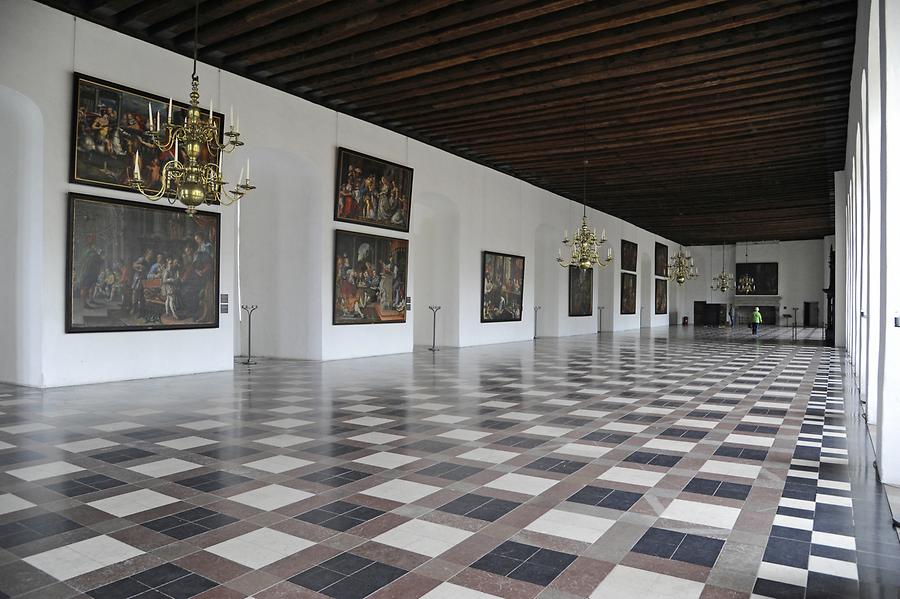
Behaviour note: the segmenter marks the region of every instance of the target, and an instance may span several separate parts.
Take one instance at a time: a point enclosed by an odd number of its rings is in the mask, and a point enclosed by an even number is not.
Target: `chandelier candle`
[[[166,122],[163,127],[160,112],[156,112],[156,126],[154,130],[152,105],[148,103],[148,135],[153,146],[161,153],[174,152],[173,158],[163,165],[160,172],[160,189],[155,192],[146,189],[141,175],[139,149],[135,154],[135,170],[130,185],[150,201],[156,201],[164,197],[171,203],[179,202],[185,206],[189,215],[193,215],[199,205],[232,205],[255,187],[250,184],[249,159],[246,166],[247,176],[245,180],[242,171],[234,188],[227,191],[222,169],[222,154],[229,153],[243,145],[239,132],[239,127],[231,109],[231,117],[234,124],[225,134],[227,141],[223,143],[219,138],[219,130],[214,117],[214,105],[211,98],[208,119],[203,119],[200,107],[199,79],[196,72],[199,19],[199,0],[195,5],[194,44],[194,65],[191,81],[190,103],[183,124],[172,123],[172,101],[170,97]],[[181,161],[180,149],[183,144],[185,152],[185,162]]]

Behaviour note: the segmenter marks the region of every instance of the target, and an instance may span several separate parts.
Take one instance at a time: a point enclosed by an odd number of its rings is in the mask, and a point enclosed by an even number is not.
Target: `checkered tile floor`
[[[327,363],[271,361],[222,373],[44,391],[0,386],[0,597],[270,599],[289,597],[507,599],[639,598],[854,597],[859,595],[855,529],[850,497],[839,356],[831,350],[804,345],[734,343],[726,333],[698,332],[701,338],[604,335]]]

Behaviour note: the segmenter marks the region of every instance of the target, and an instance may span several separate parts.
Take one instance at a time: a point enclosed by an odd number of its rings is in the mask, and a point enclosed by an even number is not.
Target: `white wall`
[[[827,271],[827,248],[822,239],[798,241],[751,243],[747,246],[747,262],[777,262],[779,266],[778,294],[781,298],[781,314],[785,314],[784,307],[789,307],[788,313],[793,317],[793,308],[798,307],[797,318],[803,324],[803,302],[819,302],[820,321],[824,321],[825,297],[822,290],[828,284],[823,285],[823,267]],[[693,323],[693,301],[730,304],[734,302],[735,293],[733,288],[724,294],[711,288],[713,277],[723,271],[722,245],[716,246],[697,246],[686,248],[694,258],[700,277],[687,282],[678,292],[678,317],[687,316]],[[724,262],[726,271],[734,275],[736,262],[742,263],[745,259],[745,243],[726,245]],[[785,325],[784,320],[780,318],[779,325]]]
[[[38,166],[43,163],[38,182],[28,194],[41,214],[33,221],[41,228],[24,249],[40,259],[39,265],[24,267],[40,281],[28,283],[29,296],[18,302],[40,310],[40,322],[29,328],[17,342],[27,353],[39,352],[39,366],[32,364],[27,372],[3,372],[3,379],[18,383],[45,386],[65,385],[229,369],[233,364],[232,314],[221,315],[219,329],[175,331],[64,334],[66,195],[70,190],[108,197],[137,199],[135,194],[68,184],[73,70],[184,100],[189,89],[190,61],[33,2],[4,0],[0,6],[0,84],[27,98],[35,106],[43,125],[43,135],[35,140]],[[223,211],[221,247],[221,292],[233,294],[234,220],[231,211]],[[201,65],[199,73],[205,98],[216,97],[219,79],[218,71]],[[0,150],[0,163],[16,164],[16,147],[5,142]],[[13,359],[8,350],[4,344],[0,363]],[[4,208],[14,200],[2,199]],[[0,100],[6,102],[8,92]]]
[[[222,209],[221,291],[233,297],[230,313],[221,316],[219,329],[65,335],[64,328],[66,193],[70,191],[137,200],[136,194],[67,184],[73,70],[136,88],[186,101],[191,65],[188,59],[30,1],[0,0],[0,86],[6,86],[0,116],[15,112],[11,96],[33,105],[35,121],[43,124],[43,136],[28,133],[43,166],[31,203],[18,200],[17,206],[37,206],[41,216],[28,221],[38,228],[27,249],[29,259],[41,260],[39,267],[17,264],[9,276],[34,276],[27,298],[0,295],[0,306],[41,312],[41,325],[22,328],[24,337],[0,345],[4,355],[33,351],[32,374],[17,368],[0,371],[2,380],[50,386],[230,369],[233,355],[246,350],[246,320],[238,325],[237,279],[240,275],[241,302],[260,305],[253,318],[253,354],[291,358],[328,359],[411,351],[415,343],[430,344],[431,322],[428,304],[441,304],[438,343],[459,346],[526,340],[533,336],[535,298],[545,305],[539,320],[548,335],[590,334],[598,329],[597,315],[573,319],[567,316],[567,273],[553,261],[562,230],[578,226],[579,205],[522,181],[381,128],[202,64],[199,68],[201,104],[212,97],[218,107],[235,106],[247,145],[225,162],[226,172],[249,156],[258,190],[241,201],[240,274],[236,272],[237,210]],[[405,324],[332,326],[332,252],[335,227],[410,238],[408,290],[414,304]],[[400,234],[332,221],[336,146],[343,146],[414,167],[411,234]],[[526,256],[523,320],[515,323],[480,323],[480,255],[484,249]],[[596,274],[597,304],[605,306],[603,330],[638,328],[639,316],[618,315],[618,261]],[[654,241],[676,245],[620,220],[590,209],[591,225],[606,229],[616,255],[623,235],[651,255]],[[5,143],[1,162],[11,165],[17,148]],[[26,228],[3,241],[5,250],[26,237]],[[651,326],[667,326],[668,315],[651,316]],[[645,284],[639,274],[638,299]]]

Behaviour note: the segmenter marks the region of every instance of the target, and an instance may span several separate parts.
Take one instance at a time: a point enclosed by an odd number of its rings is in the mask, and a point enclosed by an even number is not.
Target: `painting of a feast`
[[[75,73],[75,106],[70,182],[119,189],[131,189],[128,182],[133,173],[135,152],[139,153],[141,173],[146,190],[159,191],[163,165],[174,157],[172,151],[161,151],[154,146],[148,133],[151,115],[164,124],[168,118],[168,99]],[[172,124],[180,125],[185,120],[187,105],[180,102],[172,102]],[[222,115],[214,111],[214,118],[218,124],[220,141],[222,136]],[[201,159],[209,160],[208,150],[205,146],[201,148]],[[209,114],[203,110],[203,118]]]
[[[401,323],[406,322],[406,297],[408,241],[403,239],[390,238],[347,231],[337,230],[335,237],[335,279],[333,321],[334,325],[353,324]]]
[[[218,327],[219,252],[219,214],[199,211],[191,218],[181,209],[74,194],[69,195],[69,207],[67,255],[67,308],[66,329],[67,333]]]
[[[343,148],[339,148],[337,163],[337,195],[335,205],[335,220],[409,232],[409,227],[413,169]]]
[[[484,251],[482,257],[481,322],[493,322],[520,321],[522,317],[523,294],[524,284],[524,257]]]

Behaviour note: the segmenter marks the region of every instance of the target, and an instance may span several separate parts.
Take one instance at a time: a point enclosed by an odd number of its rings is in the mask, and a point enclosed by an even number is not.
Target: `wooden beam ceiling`
[[[847,0],[631,0],[622,3],[581,0],[201,0],[200,58],[205,62],[383,126],[508,173],[575,200],[582,199],[582,163],[587,157],[587,201],[590,205],[684,244],[817,238],[834,232],[832,173],[843,164],[857,5]],[[46,4],[183,54],[192,53],[194,6],[181,0],[45,0]]]

